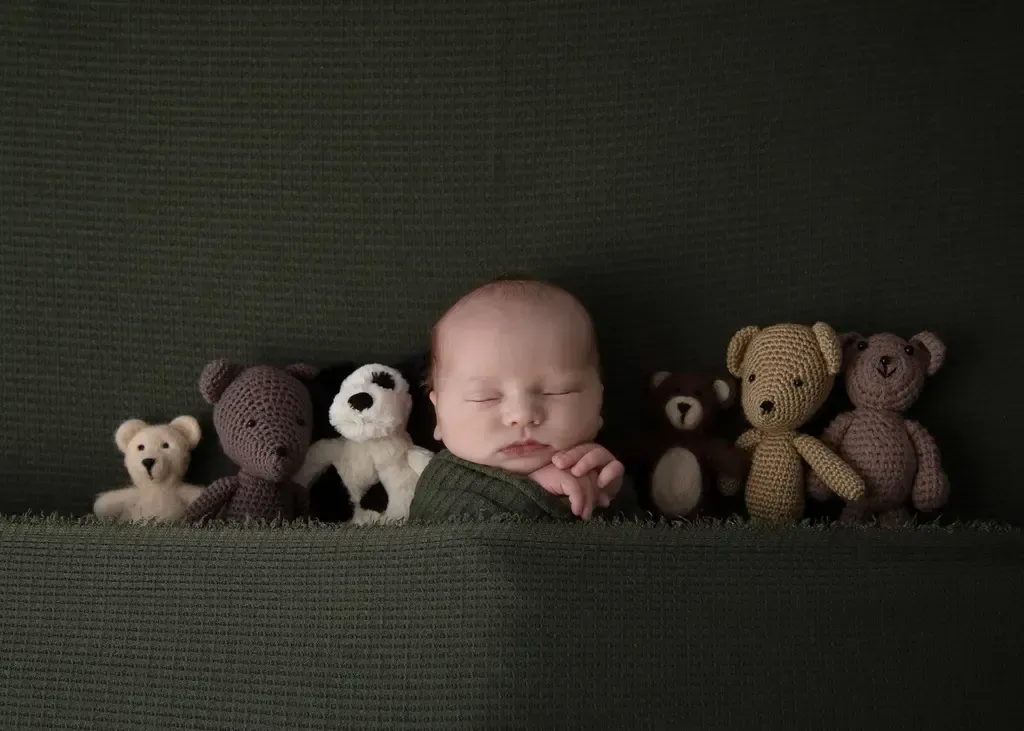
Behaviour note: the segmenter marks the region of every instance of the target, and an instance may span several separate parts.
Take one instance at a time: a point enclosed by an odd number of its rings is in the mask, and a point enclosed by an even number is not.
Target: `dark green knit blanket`
[[[33,729],[330,730],[589,729],[999,729],[1020,728],[1018,665],[1024,654],[1024,540],[1018,531],[956,529],[755,528],[745,524],[671,526],[636,522],[495,521],[362,527],[147,527],[0,518],[0,726],[6,731]]]
[[[531,479],[495,468],[472,463],[459,458],[447,450],[441,450],[428,464],[417,483],[415,495],[410,508],[410,519],[437,521],[454,517],[465,517],[479,519],[500,515],[509,515],[532,520],[578,520],[571,510],[568,498],[550,494]],[[609,508],[595,510],[596,517],[639,513],[631,483],[625,479],[620,495]]]

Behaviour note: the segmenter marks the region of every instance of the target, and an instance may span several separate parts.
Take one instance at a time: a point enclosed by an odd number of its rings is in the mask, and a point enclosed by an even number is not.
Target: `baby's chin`
[[[552,456],[559,450],[553,447],[548,447],[526,455],[511,455],[501,452],[474,453],[464,452],[460,453],[461,450],[449,448],[453,455],[472,463],[497,468],[516,475],[528,475],[551,463]]]

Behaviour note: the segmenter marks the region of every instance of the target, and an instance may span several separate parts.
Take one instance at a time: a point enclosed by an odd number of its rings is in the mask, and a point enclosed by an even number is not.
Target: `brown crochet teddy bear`
[[[650,402],[655,423],[651,431],[640,436],[632,451],[643,458],[644,465],[650,465],[650,500],[656,510],[665,517],[682,518],[692,514],[708,491],[721,478],[729,478],[738,485],[745,476],[750,461],[748,452],[733,445],[729,440],[710,435],[720,413],[730,408],[736,400],[737,382],[727,373],[658,371],[650,379]]]
[[[301,466],[308,450],[312,431],[313,409],[307,381],[315,375],[314,368],[303,365],[292,365],[284,368],[262,365],[249,368],[221,359],[210,362],[204,369],[200,379],[200,391],[207,402],[214,405],[213,420],[223,451],[240,469],[237,474],[214,481],[186,510],[182,520],[189,522],[208,517],[228,520],[250,518],[271,520],[279,517],[286,520],[309,516],[309,498],[306,490],[291,479]]]
[[[795,431],[811,418],[827,399],[841,366],[841,345],[831,326],[820,321],[812,326],[797,324],[779,324],[763,328],[745,327],[734,334],[727,348],[728,370],[741,381],[741,402],[745,417],[753,427],[737,439],[737,445],[753,452],[751,467],[746,481],[745,500],[750,516],[777,522],[797,520],[803,517],[805,506],[803,460],[822,478],[829,489],[850,501],[862,497],[866,489],[862,478],[818,439]]]
[[[924,512],[933,511],[945,505],[949,494],[949,481],[941,467],[939,449],[928,431],[916,421],[905,418],[904,413],[920,396],[927,378],[938,371],[945,359],[945,346],[936,335],[923,331],[908,341],[892,333],[881,333],[865,338],[856,333],[843,334],[845,389],[855,409],[837,416],[823,434],[822,440],[831,447],[864,478],[868,490],[863,498],[848,502],[840,518],[851,523],[876,516],[882,524],[900,524],[910,517],[905,505],[909,499],[916,509]],[[820,481],[813,477],[807,486],[811,496],[820,501],[830,496]]]

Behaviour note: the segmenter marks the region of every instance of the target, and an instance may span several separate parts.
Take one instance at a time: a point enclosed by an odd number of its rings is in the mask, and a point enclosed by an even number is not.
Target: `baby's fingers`
[[[571,470],[573,475],[580,477],[592,471],[599,469],[610,462],[614,462],[615,458],[606,448],[595,445],[575,463]]]
[[[618,460],[614,460],[605,465],[598,476],[597,483],[599,488],[604,492],[606,488],[610,488],[608,491],[614,496],[619,491],[624,473],[624,466],[622,462]]]
[[[574,479],[570,479],[563,482],[563,488],[569,497],[573,514],[582,519],[587,520],[591,517],[594,507],[595,498],[593,490],[581,482]]]
[[[557,453],[552,457],[552,464],[559,469],[564,470],[576,463],[595,446],[589,443],[585,443],[576,446],[565,451]]]

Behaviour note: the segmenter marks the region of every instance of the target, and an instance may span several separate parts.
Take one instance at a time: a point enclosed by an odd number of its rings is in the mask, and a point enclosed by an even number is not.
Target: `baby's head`
[[[553,453],[594,439],[600,427],[603,395],[595,333],[589,314],[576,298],[555,285],[529,280],[499,280],[480,287],[459,300],[435,325],[432,340],[432,359],[428,383],[437,421],[436,437],[456,456],[474,463],[496,467],[518,474],[528,474],[550,462]]]

